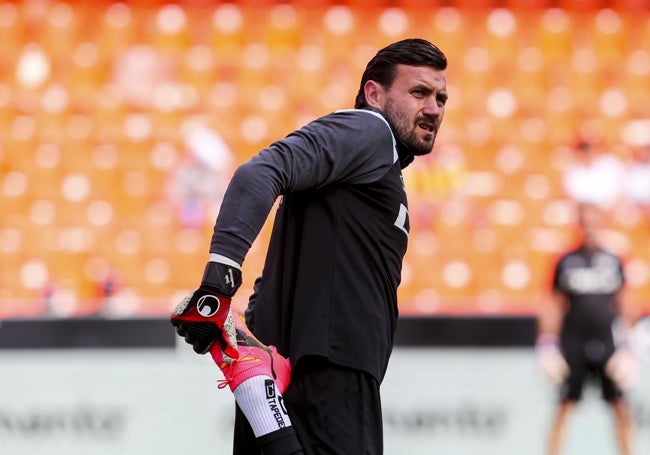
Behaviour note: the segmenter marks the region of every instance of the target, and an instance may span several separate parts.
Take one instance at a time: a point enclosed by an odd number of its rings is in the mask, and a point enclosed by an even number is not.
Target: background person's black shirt
[[[567,296],[568,304],[563,320],[561,336],[565,343],[587,343],[591,340],[599,340],[606,345],[609,351],[613,351],[614,343],[612,331],[614,322],[620,310],[616,306],[615,296],[624,285],[624,275],[622,263],[615,254],[601,249],[592,252],[584,248],[579,248],[564,255],[557,263],[554,274],[553,287]]]

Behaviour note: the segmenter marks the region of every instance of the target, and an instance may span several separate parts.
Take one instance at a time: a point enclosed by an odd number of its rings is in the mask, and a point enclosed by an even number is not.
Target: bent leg
[[[359,370],[332,364],[325,357],[312,356],[301,358],[295,366],[292,375],[291,384],[285,394],[285,401],[296,431],[306,454],[335,454],[379,455],[383,453],[383,429],[379,385],[375,378],[369,374]]]

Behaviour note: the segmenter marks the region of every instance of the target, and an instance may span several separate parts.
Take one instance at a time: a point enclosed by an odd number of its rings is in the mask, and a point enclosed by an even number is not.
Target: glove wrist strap
[[[559,339],[557,335],[556,334],[548,333],[543,333],[537,337],[536,344],[539,346],[555,346],[559,345]]]
[[[241,269],[241,264],[223,255],[215,253],[210,253],[209,260],[209,262],[214,262],[224,264],[228,266],[234,267],[238,269]]]
[[[241,272],[239,268],[226,264],[218,262],[209,261],[205,267],[203,276],[201,282],[201,286],[211,289],[216,289],[219,293],[229,297],[232,297],[241,284],[242,280],[241,276]]]

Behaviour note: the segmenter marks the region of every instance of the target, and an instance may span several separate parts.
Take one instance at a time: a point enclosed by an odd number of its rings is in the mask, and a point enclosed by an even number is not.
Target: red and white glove
[[[225,263],[209,261],[206,266],[201,285],[187,296],[178,304],[170,317],[170,322],[175,328],[179,336],[184,337],[186,342],[192,345],[195,352],[202,354],[208,353],[214,342],[218,341],[225,354],[235,359],[239,356],[236,346],[236,336],[234,319],[230,309],[232,297],[242,283],[242,276],[239,268]]]
[[[545,377],[555,384],[559,384],[565,380],[569,373],[569,368],[567,363],[559,348],[559,341],[557,336],[552,334],[541,334],[537,339],[535,349],[537,362],[541,370]]]

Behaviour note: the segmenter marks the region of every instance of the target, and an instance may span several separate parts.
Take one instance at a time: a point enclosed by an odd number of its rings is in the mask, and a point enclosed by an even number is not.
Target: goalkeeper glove
[[[608,360],[605,365],[605,371],[608,377],[610,377],[620,389],[625,390],[631,387],[637,380],[639,372],[639,364],[636,354],[628,347],[619,347]]]
[[[633,386],[637,379],[639,374],[639,361],[637,353],[635,351],[634,333],[626,329],[620,321],[617,321],[613,327],[614,339],[616,345],[616,349],[605,365],[605,373],[620,389],[625,390]]]
[[[217,340],[226,355],[236,359],[238,355],[233,315],[230,310],[232,297],[242,283],[241,271],[236,267],[222,263],[210,261],[206,266],[201,285],[183,299],[176,307],[170,318],[171,324],[176,328],[176,332],[189,344],[191,344],[195,352],[202,354],[206,354]]]
[[[605,365],[605,373],[620,389],[625,390],[633,386],[638,378],[639,372],[639,359],[636,350],[636,339],[634,329],[628,328],[622,319],[617,319],[612,326],[612,330],[616,349]]]
[[[550,334],[542,334],[537,339],[535,349],[538,364],[545,377],[555,384],[559,384],[569,375],[569,367],[560,350],[557,336]]]

